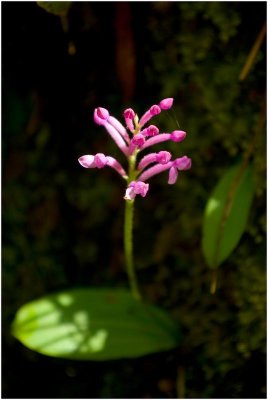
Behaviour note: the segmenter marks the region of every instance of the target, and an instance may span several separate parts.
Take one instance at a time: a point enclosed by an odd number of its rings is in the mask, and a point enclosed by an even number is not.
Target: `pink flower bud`
[[[160,113],[161,112],[161,108],[157,105],[153,105],[149,110],[145,112],[145,113],[141,118],[139,122],[140,127],[142,127],[146,123],[154,116]]]
[[[134,119],[135,115],[135,111],[134,113],[133,109],[129,108],[125,110],[123,114],[124,118],[130,119]]]
[[[191,163],[192,165],[191,159],[186,156],[182,156],[184,157],[178,158],[174,161],[174,167],[175,165],[178,170],[187,170],[191,168]]]
[[[142,158],[138,166],[138,170],[142,170],[150,164],[156,162],[163,165],[169,162],[171,158],[171,153],[170,153],[167,151],[161,151],[158,153],[152,153],[148,154]]]
[[[162,99],[164,100],[160,101],[159,106],[162,110],[167,110],[171,108],[173,104],[173,98],[165,98],[167,99]]]
[[[109,117],[109,113],[107,109],[100,107],[99,107],[94,110],[94,122],[99,125],[104,125],[107,120]]]
[[[159,129],[155,126],[154,125],[150,125],[147,129],[147,136],[152,136],[152,137],[157,135],[159,133]]]
[[[134,130],[134,127],[133,120],[135,116],[135,112],[130,108],[128,109],[126,109],[123,114],[125,119],[126,124],[129,130],[132,131]]]
[[[186,136],[186,132],[180,130],[177,130],[173,131],[170,135],[170,139],[175,142],[180,142],[184,140]]]
[[[143,135],[140,133],[135,135],[134,135],[132,139],[131,140],[129,147],[129,154],[131,155],[136,148],[140,149],[143,145],[145,143],[145,139]]]
[[[156,155],[156,161],[161,164],[165,164],[169,162],[171,158],[171,153],[167,151],[161,151],[157,154]]]
[[[154,116],[160,113],[161,112],[161,108],[157,105],[153,105],[153,107],[152,105],[150,109],[150,113],[153,117]]]
[[[81,156],[78,160],[79,164],[85,168],[95,168],[95,164],[94,159],[96,158],[92,155],[83,155],[85,156]]]
[[[140,148],[145,142],[145,139],[143,135],[141,134],[137,134],[132,138],[131,142],[136,146]]]

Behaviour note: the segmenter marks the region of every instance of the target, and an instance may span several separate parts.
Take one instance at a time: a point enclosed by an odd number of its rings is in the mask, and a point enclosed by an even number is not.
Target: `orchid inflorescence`
[[[95,155],[87,155],[81,156],[78,160],[81,165],[85,168],[101,168],[108,166],[118,172],[121,177],[127,181],[128,185],[125,194],[124,199],[129,200],[133,200],[138,194],[145,198],[149,188],[147,181],[151,177],[164,171],[169,170],[168,184],[174,184],[178,176],[178,171],[185,170],[191,168],[191,159],[185,156],[171,160],[172,156],[170,152],[166,151],[161,151],[157,153],[149,153],[142,158],[136,167],[137,156],[140,152],[149,147],[162,142],[170,140],[174,142],[182,142],[186,136],[186,132],[179,130],[175,130],[170,133],[159,133],[159,129],[154,125],[144,127],[154,115],[160,114],[162,110],[167,110],[171,108],[173,104],[173,98],[165,98],[158,105],[154,105],[147,110],[140,119],[134,111],[130,108],[126,109],[123,114],[125,121],[126,127],[123,126],[120,121],[110,115],[107,109],[100,107],[95,109],[94,114],[94,120],[96,124],[104,126],[107,131],[128,160],[129,164],[128,175],[121,164],[114,158],[110,156],[105,156],[102,152]],[[127,130],[132,134],[130,135]]]

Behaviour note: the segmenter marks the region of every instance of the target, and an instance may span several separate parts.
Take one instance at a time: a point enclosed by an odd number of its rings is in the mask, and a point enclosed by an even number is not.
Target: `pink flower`
[[[181,130],[177,130],[173,131],[170,135],[170,140],[172,140],[174,142],[180,142],[184,140],[186,136],[186,132],[185,132]]]
[[[177,158],[174,162],[174,164],[178,170],[187,170],[191,168],[191,159],[186,156],[182,156],[184,157]]]
[[[124,111],[123,115],[125,119],[126,124],[129,130],[132,131],[134,130],[134,126],[133,121],[135,116],[135,112],[130,108],[129,108]]]
[[[151,153],[143,157],[140,162],[138,166],[138,170],[142,170],[150,164],[154,162],[158,162],[160,164],[165,164],[170,161],[171,157],[171,153],[170,153],[166,151],[161,151],[158,153]]]
[[[100,125],[104,126],[107,131],[120,149],[127,157],[128,155],[128,148],[126,142],[130,141],[129,137],[125,129],[118,120],[117,120],[113,117],[110,116],[108,110],[100,107],[94,110],[94,121],[99,125]]]
[[[149,136],[154,136],[158,135],[159,131],[159,129],[154,125],[150,125],[150,126],[142,130],[140,133],[146,137]]]
[[[121,122],[116,119],[115,117],[111,116],[110,115],[107,121],[120,133],[120,134],[124,140],[128,143],[130,142],[130,138],[128,134],[126,129],[125,128],[121,123]]]
[[[191,159],[186,156],[183,156],[183,157],[176,159],[173,164],[169,171],[169,175],[168,184],[173,184],[176,182],[178,175],[178,171],[190,169],[191,167]]]
[[[128,186],[125,194],[124,199],[129,200],[133,200],[136,196],[138,194],[142,196],[143,197],[145,197],[149,189],[149,184],[139,181],[132,181]]]
[[[191,159],[186,156],[183,156],[183,157],[175,159],[174,161],[170,161],[164,164],[157,164],[154,166],[149,168],[140,174],[139,178],[138,176],[139,180],[144,182],[149,179],[155,175],[165,171],[166,170],[170,170],[168,184],[173,184],[177,181],[178,171],[185,170],[191,168]]]
[[[154,116],[158,114],[163,110],[167,110],[171,108],[173,104],[173,98],[165,98],[159,102],[159,105],[154,105],[142,115],[140,121],[132,108],[126,109],[123,114],[127,129],[123,126],[121,122],[114,117],[110,115],[107,109],[99,107],[94,110],[94,121],[105,128],[114,141],[127,158],[129,165],[129,178],[123,167],[115,158],[99,153],[95,155],[87,155],[81,156],[78,160],[81,165],[85,168],[103,168],[107,166],[111,167],[125,179],[129,182],[131,180],[126,190],[125,197],[126,200],[133,200],[138,194],[145,198],[149,188],[149,184],[145,182],[155,175],[165,171],[169,172],[168,183],[173,185],[177,179],[179,171],[186,170],[191,168],[191,159],[185,156],[173,160],[170,152],[162,150],[157,153],[150,153],[146,155],[137,163],[137,157],[139,152],[149,147],[169,140],[178,143],[184,140],[186,136],[186,132],[181,130],[175,130],[170,133],[159,133],[158,127],[153,125],[143,128],[144,125]]]
[[[157,105],[153,105],[149,110],[145,112],[145,113],[141,118],[139,122],[139,126],[141,127],[146,123],[154,116],[160,113],[161,112],[161,108]]]
[[[87,155],[81,156],[78,160],[81,166],[85,168],[102,168],[106,166],[108,166],[112,168],[118,172],[124,179],[127,179],[127,175],[125,171],[121,165],[117,160],[112,157],[108,156],[106,156],[102,153],[98,153],[94,156],[95,155]]]
[[[107,109],[100,107],[94,110],[94,122],[99,125],[104,125],[106,122],[109,116],[109,113]]]
[[[171,133],[165,133],[159,134],[150,138],[146,141],[142,147],[142,150],[149,147],[162,142],[170,140],[174,142],[179,142],[183,141],[186,136],[186,132],[182,131],[174,131]]]
[[[145,140],[144,136],[140,133],[135,135],[134,135],[132,139],[131,140],[129,147],[129,155],[132,155],[135,149],[139,149],[144,145],[145,141]]]

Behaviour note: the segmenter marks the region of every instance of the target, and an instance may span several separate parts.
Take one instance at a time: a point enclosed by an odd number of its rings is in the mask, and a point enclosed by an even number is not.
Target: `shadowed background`
[[[238,160],[250,145],[254,131],[262,116],[265,97],[265,42],[261,44],[251,68],[240,78],[250,51],[266,21],[266,2],[73,2],[66,17],[47,12],[35,2],[2,2],[2,122],[3,192],[2,355],[2,396],[8,398],[108,398],[171,398],[179,395],[186,398],[265,398],[266,381],[265,356],[266,301],[265,240],[266,223],[265,190],[266,176],[265,129],[257,142],[253,155],[254,175],[256,191],[246,231],[235,251],[219,269],[216,295],[210,295],[211,272],[206,265],[201,249],[202,221],[205,205],[210,193],[227,168]],[[181,327],[184,339],[178,351],[144,357],[139,359],[100,363],[67,361],[45,357],[24,348],[10,335],[10,325],[16,311],[24,303],[56,290],[85,285],[96,287],[109,286],[127,286],[122,243],[124,182],[111,170],[85,170],[76,162],[79,155],[99,153],[122,156],[103,128],[94,124],[92,117],[94,108],[101,105],[120,119],[124,109],[131,107],[140,115],[150,106],[166,97],[174,97],[174,113],[164,113],[156,120],[160,130],[168,132],[180,127],[189,134],[183,143],[161,145],[177,156],[187,154],[193,161],[192,169],[181,174],[176,185],[168,187],[166,174],[153,178],[148,196],[136,201],[134,245],[138,275],[146,299],[170,311]]]

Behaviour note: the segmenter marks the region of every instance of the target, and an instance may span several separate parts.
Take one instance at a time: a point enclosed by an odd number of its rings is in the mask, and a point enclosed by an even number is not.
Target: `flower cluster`
[[[128,174],[124,169],[120,163],[114,158],[110,156],[106,156],[102,153],[81,156],[78,160],[81,165],[85,168],[101,168],[108,166],[112,168],[116,171],[127,181],[128,185],[125,194],[124,199],[129,200],[133,200],[137,194],[145,197],[149,189],[149,184],[145,182],[153,176],[167,170],[169,171],[168,183],[173,185],[176,181],[178,176],[178,171],[185,170],[191,168],[191,159],[185,156],[172,160],[172,156],[170,152],[166,151],[161,151],[157,153],[150,153],[141,158],[137,166],[137,157],[140,152],[149,147],[162,142],[170,140],[174,142],[182,142],[186,136],[186,132],[179,130],[175,130],[170,133],[159,133],[159,129],[154,125],[144,126],[150,121],[152,117],[158,114],[163,110],[167,110],[171,108],[173,104],[173,98],[165,98],[158,105],[154,105],[141,116],[140,120],[134,111],[130,108],[126,109],[123,114],[125,121],[126,128],[104,108],[100,107],[94,110],[94,120],[96,124],[104,126],[106,130],[120,149],[128,159],[129,165]]]

